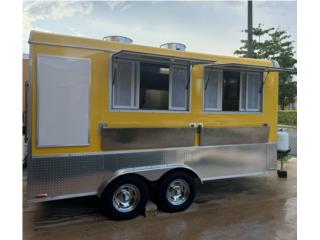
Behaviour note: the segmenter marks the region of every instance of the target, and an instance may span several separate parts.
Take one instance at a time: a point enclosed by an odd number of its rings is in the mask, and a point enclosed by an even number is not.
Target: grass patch
[[[297,129],[297,126],[295,125],[290,125],[278,124],[277,127],[280,128],[292,128]]]
[[[297,111],[289,110],[286,110],[282,111],[278,111],[278,124],[283,125],[296,126],[297,124]]]
[[[291,160],[289,159],[296,157],[294,156],[289,154],[283,158],[284,163],[285,162]],[[280,158],[279,161],[281,160]]]

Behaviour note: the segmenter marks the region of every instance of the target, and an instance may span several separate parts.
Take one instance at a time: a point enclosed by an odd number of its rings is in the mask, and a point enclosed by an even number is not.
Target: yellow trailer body
[[[28,198],[33,201],[44,201],[89,195],[101,195],[108,184],[119,177],[128,174],[138,175],[147,181],[157,181],[168,172],[177,169],[183,169],[203,181],[222,178],[245,176],[264,172],[276,168],[278,73],[273,61],[231,57],[181,51],[131,44],[38,32],[30,32],[30,67],[31,79],[28,97],[29,102],[27,127],[29,142],[28,173]]]

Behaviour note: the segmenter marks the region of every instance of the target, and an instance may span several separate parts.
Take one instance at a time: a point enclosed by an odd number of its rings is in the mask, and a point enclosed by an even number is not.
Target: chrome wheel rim
[[[113,205],[116,210],[120,212],[129,212],[135,209],[137,206],[140,200],[140,193],[139,189],[135,185],[129,184],[124,184],[117,188],[113,196]]]
[[[167,200],[173,205],[180,205],[187,201],[188,197],[189,197],[190,191],[189,185],[185,180],[181,179],[177,179],[173,181],[168,185],[167,192],[166,197],[167,195]]]

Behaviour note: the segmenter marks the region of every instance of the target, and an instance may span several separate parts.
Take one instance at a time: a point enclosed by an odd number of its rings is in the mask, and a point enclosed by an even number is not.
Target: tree
[[[287,81],[280,83],[279,90],[279,101],[282,111],[288,104],[296,102],[295,101],[297,92],[297,82],[293,81]]]
[[[290,35],[285,31],[280,29],[280,27],[274,28],[264,28],[262,24],[259,24],[257,28],[253,28],[253,58],[275,60],[279,63],[281,67],[294,69],[296,73],[296,65],[297,61],[294,57],[295,52],[294,49],[293,42]],[[297,92],[297,86],[296,82],[292,81],[292,74],[288,73],[280,73],[279,92],[279,102],[282,109],[290,103],[293,103],[295,100]],[[241,40],[242,46],[233,53],[241,57],[246,57],[248,52],[248,40]],[[245,29],[244,32],[248,32]]]

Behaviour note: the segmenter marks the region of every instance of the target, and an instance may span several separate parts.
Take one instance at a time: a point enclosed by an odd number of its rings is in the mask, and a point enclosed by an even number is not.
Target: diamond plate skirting
[[[250,144],[177,148],[107,152],[94,154],[87,154],[63,155],[40,157],[33,157],[28,163],[28,200],[35,200],[36,194],[48,194],[46,199],[37,199],[43,201],[96,194],[103,183],[125,172],[136,173],[141,175],[150,180],[154,180],[160,178],[162,174],[169,170],[178,166],[187,168],[193,170],[199,176],[201,180],[205,180],[248,175],[263,172],[275,166],[276,160],[274,153],[276,150],[274,143],[264,143],[260,144]],[[160,169],[166,169],[162,171],[155,171]]]

